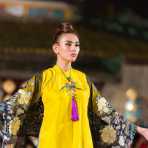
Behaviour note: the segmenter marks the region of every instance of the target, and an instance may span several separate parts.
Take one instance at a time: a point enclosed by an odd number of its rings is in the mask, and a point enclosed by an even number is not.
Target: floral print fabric
[[[3,139],[3,145],[10,143],[15,143],[17,136],[18,131],[20,127],[25,116],[25,112],[26,112],[30,104],[33,103],[34,99],[32,98],[37,98],[35,99],[36,101],[39,96],[40,91],[39,88],[39,80],[41,79],[40,74],[36,74],[36,75],[31,78],[31,79],[24,83],[21,87],[15,94],[5,101],[0,103],[0,107],[3,111],[2,118],[3,118],[3,122],[1,122],[1,125],[0,134]]]
[[[135,126],[134,124],[130,124],[124,117],[115,111],[115,110],[105,97],[103,97],[99,94],[97,90],[93,84],[90,84],[91,96],[90,96],[92,100],[90,101],[89,106],[90,111],[89,115],[92,121],[93,122],[90,122],[93,135],[94,135],[94,142],[95,148],[100,148],[100,147],[104,148],[109,147],[119,147],[127,148],[132,142],[136,131]],[[91,110],[93,110],[93,113],[91,113]]]

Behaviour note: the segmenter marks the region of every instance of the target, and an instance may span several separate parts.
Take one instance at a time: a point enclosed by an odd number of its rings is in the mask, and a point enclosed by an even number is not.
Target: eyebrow
[[[78,41],[74,42],[69,40],[67,40],[63,42],[73,43],[77,43],[80,44],[80,42]]]

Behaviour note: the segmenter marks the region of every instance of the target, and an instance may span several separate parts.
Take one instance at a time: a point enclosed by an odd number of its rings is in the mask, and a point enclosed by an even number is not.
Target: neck
[[[57,60],[56,64],[64,71],[68,71],[71,67],[71,63],[69,62],[64,62]]]

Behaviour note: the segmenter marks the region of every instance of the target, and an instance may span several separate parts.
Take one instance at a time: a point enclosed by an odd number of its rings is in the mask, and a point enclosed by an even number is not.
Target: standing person
[[[20,88],[16,94],[15,94],[8,100],[0,103],[1,108],[5,111],[3,111],[4,126],[2,126],[0,133],[3,139],[3,148],[7,144],[16,142],[17,133],[21,124],[25,114],[29,106],[35,102],[39,101],[40,96],[43,103],[44,109],[43,118],[40,130],[39,137],[39,141],[38,148],[97,148],[99,142],[103,148],[108,147],[113,147],[115,146],[124,147],[124,148],[129,146],[133,139],[136,131],[148,139],[148,130],[135,125],[131,124],[127,121],[115,111],[105,98],[101,96],[95,87],[92,82],[89,81],[84,73],[77,70],[73,68],[71,64],[76,61],[80,50],[80,41],[78,35],[71,24],[67,23],[61,23],[57,28],[54,36],[53,41],[52,47],[53,51],[56,55],[57,59],[55,65],[35,75],[29,80]]]

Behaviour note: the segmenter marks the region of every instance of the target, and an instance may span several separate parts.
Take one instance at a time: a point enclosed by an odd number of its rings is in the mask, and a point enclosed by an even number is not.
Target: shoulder
[[[47,75],[45,74],[50,74],[52,72],[53,68],[54,67],[49,67],[41,71],[41,73]]]
[[[44,78],[50,75],[51,75],[52,72],[51,71],[52,68],[47,68],[45,69],[44,69],[35,73],[30,79],[35,80],[40,79],[44,80]]]
[[[72,69],[74,74],[78,76],[79,77],[86,77],[86,73],[77,69],[73,68]]]
[[[79,80],[83,81],[84,82],[91,88],[91,84],[93,87],[93,89],[97,89],[96,88],[93,82],[89,76],[84,72],[76,69],[73,69],[74,73],[76,73]]]
[[[40,72],[42,76],[42,80],[43,82],[47,80],[48,78],[48,80],[51,79],[52,76],[54,72],[53,67],[49,67],[45,69]]]
[[[75,69],[73,69],[73,74],[75,75],[75,79],[77,76],[77,80],[82,82],[86,84],[88,84],[88,80],[87,75],[85,72]]]

